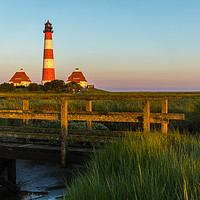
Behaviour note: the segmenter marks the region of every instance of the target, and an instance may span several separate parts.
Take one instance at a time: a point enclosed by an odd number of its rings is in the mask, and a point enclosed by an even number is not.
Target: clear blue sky
[[[86,77],[89,84],[95,84],[95,87],[110,90],[154,90],[158,89],[167,90],[200,90],[200,0],[102,0],[7,0],[0,2],[1,35],[0,40],[0,83],[8,82],[15,72],[23,68],[33,82],[41,83],[43,58],[44,38],[43,30],[45,21],[49,19],[54,28],[53,39],[56,79],[61,79],[66,81],[68,77],[76,67],[79,67]]]

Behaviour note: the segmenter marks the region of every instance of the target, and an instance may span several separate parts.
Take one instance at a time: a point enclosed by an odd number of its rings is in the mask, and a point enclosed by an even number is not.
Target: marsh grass
[[[142,101],[134,100],[114,100],[116,101],[110,100],[104,100],[106,101],[98,100],[92,102],[94,112],[95,111],[99,111],[122,112],[142,112]],[[200,98],[186,98],[184,99],[170,99],[169,102],[169,112],[177,113],[194,112],[198,110],[200,110]],[[60,100],[56,99],[47,99],[45,100],[30,100],[30,110],[35,111],[42,111],[44,112],[49,110],[56,111],[60,111],[61,103],[60,105]],[[0,109],[22,109],[23,105],[22,100],[7,100],[1,99],[0,102]],[[85,101],[83,100],[69,100],[68,103],[68,107],[69,111],[74,111],[85,110]],[[151,101],[151,112],[161,112],[161,101]]]
[[[121,200],[130,200],[134,199],[141,200],[148,200],[152,199],[159,200],[171,200],[178,199],[182,200],[195,199],[195,200],[200,199],[200,144],[199,137],[197,137],[186,135],[181,135],[177,132],[168,135],[166,147],[166,138],[161,133],[155,132],[150,134],[138,133],[134,135],[128,136],[120,141],[108,145],[98,153],[94,154],[90,163],[88,164],[86,173],[81,175],[74,180],[71,185],[67,185],[66,199],[75,200],[100,200],[104,199]]]

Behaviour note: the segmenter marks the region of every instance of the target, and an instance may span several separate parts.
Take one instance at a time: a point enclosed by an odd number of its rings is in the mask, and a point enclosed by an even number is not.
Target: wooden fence
[[[22,96],[17,98],[23,100],[23,110],[0,110],[0,118],[23,119],[24,126],[28,126],[29,119],[50,120],[61,120],[61,134],[60,138],[61,144],[61,162],[63,167],[67,165],[67,161],[68,135],[68,120],[82,121],[86,121],[87,129],[89,132],[91,129],[93,121],[116,122],[140,122],[142,118],[143,127],[144,131],[148,133],[150,130],[150,123],[161,123],[161,128],[163,133],[167,133],[168,128],[169,120],[185,120],[185,114],[178,114],[168,113],[168,98],[177,99],[182,97],[176,96],[150,96],[144,97],[132,95],[123,96],[121,95],[114,95],[110,96],[96,95],[95,96],[89,95],[74,95],[60,98],[61,102],[61,113],[32,113],[29,109],[29,99],[40,99],[40,97],[35,98],[26,97],[26,99],[22,99]],[[141,113],[127,112],[103,112],[105,113],[97,112],[92,110],[92,100],[141,100],[143,103],[143,109]],[[86,111],[72,112],[68,112],[68,100],[84,100],[86,103]],[[161,113],[150,113],[150,101],[155,101],[159,101],[158,100],[162,102],[162,106]],[[4,99],[11,99],[8,97],[4,97]],[[50,97],[42,98],[43,99],[47,99]]]

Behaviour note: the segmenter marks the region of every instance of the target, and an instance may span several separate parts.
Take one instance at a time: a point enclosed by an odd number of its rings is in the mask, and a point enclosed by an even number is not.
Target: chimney
[[[23,72],[23,68],[21,68],[21,72]]]
[[[76,68],[76,72],[79,72],[79,68]]]

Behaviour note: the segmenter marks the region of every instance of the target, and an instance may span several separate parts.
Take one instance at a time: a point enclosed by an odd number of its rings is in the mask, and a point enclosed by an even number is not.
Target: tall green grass
[[[101,101],[103,100],[97,100],[92,103],[94,112],[95,111],[100,111],[121,112],[142,112],[142,101],[134,100],[114,100],[116,101],[110,100]],[[169,100],[169,112],[177,113],[195,112],[200,110],[200,98],[187,98],[183,99],[173,99]],[[60,105],[60,100],[52,99],[48,99],[50,100],[30,100],[30,110],[37,111],[47,111],[49,110],[60,111],[61,103]],[[0,102],[0,109],[22,109],[22,100],[5,100],[1,99]],[[85,110],[85,101],[83,100],[70,100],[68,104],[68,109],[74,111]],[[161,112],[161,101],[151,101],[151,112]]]
[[[154,132],[150,134],[139,133],[125,138],[120,141],[108,145],[98,153],[94,155],[87,168],[87,172],[74,180],[71,185],[67,185],[66,199],[75,200],[105,200],[109,199],[116,200],[130,200],[134,199],[139,200],[148,200],[152,199],[159,200],[168,200],[172,199],[183,200],[196,200],[200,199],[200,144],[199,137],[194,137],[187,135],[181,135],[177,132],[172,134],[169,134],[167,140],[162,134]]]
[[[114,100],[116,101],[110,100],[101,101],[103,100],[96,100],[98,101],[93,101],[93,110],[95,111],[99,111],[122,112],[120,111],[126,112],[130,111],[131,112],[141,112],[142,110],[142,101],[134,100]],[[188,112],[195,112],[200,110],[200,98],[187,98],[183,99],[170,99],[169,102],[169,112],[173,112],[175,113],[179,112],[183,113]],[[52,99],[48,99],[50,100],[30,100],[30,109],[33,110],[43,111],[50,110],[60,111],[60,100]],[[0,109],[22,109],[22,100],[5,100],[1,99],[0,102]],[[85,101],[83,100],[70,100],[68,104],[69,104],[69,110],[85,110]],[[151,112],[161,112],[161,101],[151,101]]]

